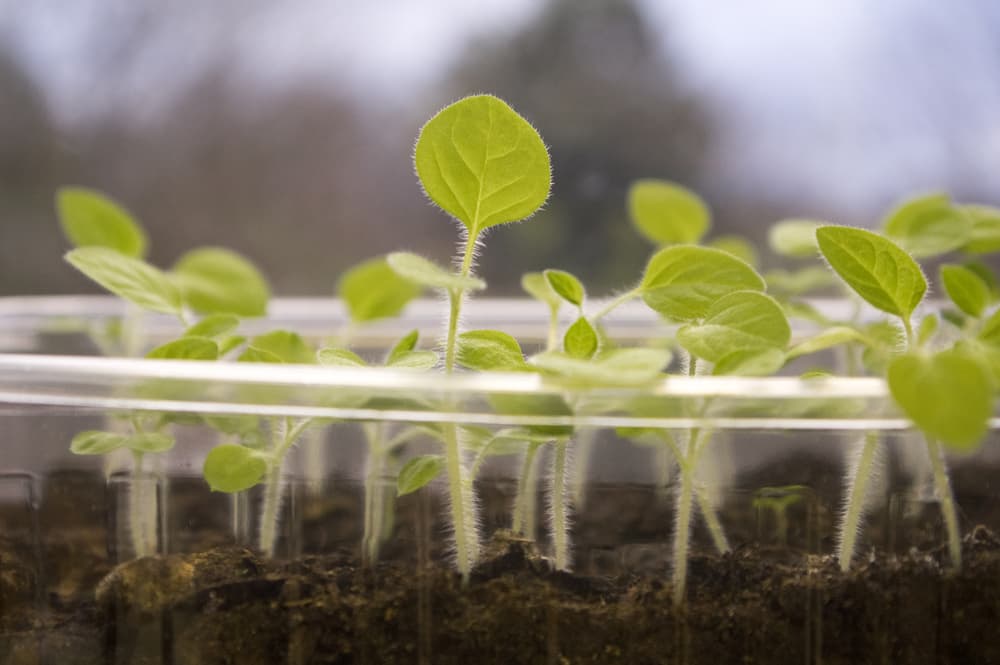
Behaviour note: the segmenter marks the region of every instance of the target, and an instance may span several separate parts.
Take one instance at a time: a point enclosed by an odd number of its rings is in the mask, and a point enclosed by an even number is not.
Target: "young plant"
[[[522,220],[534,214],[548,198],[551,182],[551,168],[547,150],[536,130],[504,102],[494,96],[478,95],[459,100],[433,116],[421,130],[416,145],[414,159],[419,180],[428,198],[461,224],[463,249],[457,260],[458,273],[453,273],[421,257],[405,253],[390,254],[389,265],[401,275],[423,286],[443,291],[447,296],[449,305],[444,347],[444,371],[451,374],[455,367],[461,309],[467,292],[484,288],[486,284],[473,275],[474,257],[484,231],[497,225]],[[470,484],[467,480],[460,430],[457,426],[446,426],[444,430],[445,444],[445,466],[448,479],[451,521],[454,534],[457,564],[463,580],[467,581],[478,556],[477,518]]]

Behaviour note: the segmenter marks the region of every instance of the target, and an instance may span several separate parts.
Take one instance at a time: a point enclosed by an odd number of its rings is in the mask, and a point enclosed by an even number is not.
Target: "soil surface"
[[[111,567],[106,532],[81,518],[80,497],[92,496],[100,477],[76,475],[61,494],[46,493],[40,510],[43,523],[57,525],[33,539],[15,528],[0,536],[0,664],[213,665],[455,663],[792,664],[1000,664],[1000,538],[983,526],[996,516],[965,512],[962,571],[950,573],[946,553],[933,519],[903,544],[875,513],[869,521],[868,545],[848,573],[841,573],[830,553],[828,497],[796,499],[780,529],[760,502],[729,497],[720,514],[736,549],[720,557],[699,546],[690,558],[686,604],[675,609],[670,586],[671,501],[650,487],[619,488],[605,495],[592,491],[575,525],[577,573],[554,572],[537,545],[498,529],[466,588],[448,565],[437,501],[426,491],[400,500],[394,532],[374,569],[359,565],[360,498],[356,489],[341,484],[304,508],[301,550],[326,552],[272,560],[221,539],[227,525],[190,520],[183,548],[191,553],[142,558]],[[509,486],[480,488],[487,531],[502,524],[511,499]],[[988,488],[993,469],[983,469],[983,479],[963,478],[958,487]],[[198,516],[204,497],[192,483],[189,511]],[[958,496],[959,504],[981,506],[983,497]],[[838,492],[819,483],[810,492]]]

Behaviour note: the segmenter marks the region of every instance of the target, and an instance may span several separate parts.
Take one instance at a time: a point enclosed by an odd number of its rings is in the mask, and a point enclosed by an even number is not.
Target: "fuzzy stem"
[[[312,423],[311,419],[304,419],[293,425],[291,418],[276,419],[277,436],[273,437],[275,441],[274,447],[265,477],[265,491],[259,530],[258,549],[268,556],[273,556],[276,544],[281,505],[283,497],[283,470],[285,457],[298,438]]]
[[[552,512],[551,518],[555,551],[555,565],[557,570],[568,571],[570,566],[569,553],[569,535],[568,508],[565,491],[567,447],[568,441],[564,440],[555,441],[555,450],[553,468],[553,481],[551,502]]]
[[[608,314],[619,306],[633,299],[639,295],[641,289],[638,287],[620,295],[608,303],[593,316],[593,321],[596,322]]]
[[[153,555],[153,541],[150,537],[150,512],[155,518],[155,506],[151,506],[146,485],[146,480],[143,476],[143,460],[144,456],[142,452],[133,451],[134,466],[131,478],[129,483],[128,506],[129,517],[128,528],[135,558]]]
[[[575,445],[575,451],[573,457],[573,464],[574,468],[572,484],[572,498],[574,507],[578,511],[582,511],[586,502],[587,479],[595,446],[596,431],[590,429],[582,431]]]
[[[364,516],[363,549],[364,563],[369,566],[374,565],[378,558],[381,533],[381,522],[383,514],[379,505],[382,493],[378,485],[384,467],[384,457],[381,445],[381,423],[366,423],[364,429],[369,449],[364,492]]]
[[[958,571],[961,567],[962,560],[961,551],[961,543],[955,501],[947,473],[943,450],[938,442],[930,437],[926,437],[927,450],[932,464],[935,489],[940,502],[942,515],[945,522],[948,540],[949,553],[953,570]]]
[[[863,518],[868,483],[879,442],[879,438],[877,432],[866,432],[860,455],[857,459],[857,465],[849,472],[848,483],[848,492],[849,500],[839,529],[838,546],[838,563],[842,571],[847,571],[855,552],[857,538],[860,528],[860,523]]]
[[[682,464],[675,517],[675,530],[673,544],[673,569],[672,573],[673,601],[675,606],[679,606],[683,603],[685,596],[686,578],[690,531],[690,523],[693,489],[693,481],[691,469],[686,464]],[[688,446],[694,448],[697,440],[693,437]]]
[[[537,454],[540,444],[531,443],[526,451],[519,476],[517,493],[515,499],[511,528],[513,532],[527,537],[533,540],[535,536],[534,525],[534,515],[536,466]],[[531,530],[527,529],[529,512],[531,516]]]
[[[559,337],[558,332],[559,324],[559,320],[558,316],[559,312],[559,304],[557,304],[550,306],[550,315],[547,340],[546,349],[548,351],[552,351],[557,349],[559,344]]]

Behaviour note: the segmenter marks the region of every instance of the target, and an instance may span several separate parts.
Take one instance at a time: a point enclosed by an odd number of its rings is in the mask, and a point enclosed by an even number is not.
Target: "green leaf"
[[[74,247],[102,247],[115,250],[126,256],[139,259],[144,258],[147,247],[147,237],[145,232],[128,211],[109,198],[97,191],[80,187],[64,187],[57,192],[57,209],[62,230]]]
[[[220,358],[241,345],[246,341],[245,336],[225,336],[218,340],[218,355]]]
[[[148,359],[200,360],[216,360],[219,355],[218,344],[212,339],[205,337],[184,335],[184,337],[168,342],[155,348],[145,355]]]
[[[735,352],[746,351],[761,351],[767,349],[784,349],[790,338],[790,328],[782,308],[773,298],[755,291],[737,291],[715,301],[706,312],[706,316],[701,324],[682,327],[677,334],[677,341],[693,355],[714,363]]]
[[[583,304],[585,297],[585,290],[582,284],[576,277],[569,273],[561,270],[548,269],[543,273],[552,290],[563,299],[573,305],[579,307]]]
[[[624,348],[603,352],[589,360],[579,359],[557,351],[547,351],[531,357],[529,363],[576,386],[635,386],[647,384],[663,377],[662,371],[670,361],[671,354],[666,349],[636,348]]]
[[[182,309],[181,295],[165,274],[142,260],[126,256],[115,250],[102,247],[85,247],[69,251],[65,256],[68,262],[98,284],[112,293],[129,301],[142,308],[158,312],[179,315]]]
[[[445,469],[445,458],[441,455],[421,455],[410,459],[399,472],[397,479],[397,495],[402,496],[418,490],[430,483]]]
[[[978,339],[996,348],[1000,348],[1000,310],[997,310],[990,316],[985,321],[978,335]]]
[[[236,316],[232,314],[212,314],[207,316],[197,323],[189,327],[184,334],[185,337],[198,337],[217,338],[226,335],[236,329],[240,323],[240,319]]]
[[[412,351],[401,354],[389,360],[385,366],[389,367],[403,369],[411,369],[424,370],[433,368],[439,363],[440,359],[437,353],[427,350],[422,351]]]
[[[819,250],[816,239],[816,230],[826,224],[822,222],[803,219],[787,219],[776,223],[770,227],[768,235],[769,245],[774,252],[780,255],[797,258],[808,258],[815,257]]]
[[[927,290],[927,283],[919,266],[912,257],[889,240],[875,233],[862,229],[838,226],[826,226],[816,230],[817,241],[824,256],[834,270],[856,293],[873,306],[883,311],[908,320]]]
[[[459,100],[436,114],[421,130],[415,149],[415,163],[417,174],[426,193],[433,202],[464,224],[473,239],[483,230],[499,224],[521,220],[533,214],[548,198],[551,182],[551,170],[548,152],[537,131],[502,100],[489,95],[476,95]]]
[[[318,350],[316,358],[320,364],[326,366],[349,367],[366,367],[367,363],[359,356],[348,349],[342,348],[325,347]]]
[[[713,366],[713,375],[746,376],[768,376],[779,370],[785,363],[786,357],[783,351],[777,348],[765,348],[763,349],[748,349],[734,351],[720,358]]]
[[[451,273],[430,260],[415,254],[404,252],[394,252],[386,256],[387,264],[400,276],[424,287],[448,290],[481,290],[486,288],[486,283],[482,280],[475,277]]]
[[[740,259],[756,269],[759,263],[759,259],[757,251],[753,244],[743,237],[736,235],[723,235],[712,238],[706,245],[706,246],[724,251]]]
[[[709,210],[701,198],[691,191],[675,183],[653,179],[643,179],[635,182],[629,189],[627,202],[630,219],[641,234],[658,245],[691,244],[699,242],[709,229],[711,222]]]
[[[420,294],[421,290],[420,286],[412,281],[403,277],[391,268],[384,257],[377,257],[363,262],[351,268],[342,275],[337,287],[338,295],[344,302],[352,321],[359,323],[397,316],[409,302]]]
[[[648,262],[640,287],[643,299],[652,309],[674,320],[691,321],[703,318],[711,304],[719,298],[734,291],[743,290],[763,291],[765,286],[763,279],[745,262],[721,250],[694,246],[682,245],[661,249]]]
[[[940,319],[935,314],[930,314],[922,318],[917,331],[917,342],[918,346],[922,346],[930,341],[939,326]]]
[[[193,310],[204,313],[227,313],[245,317],[265,316],[271,289],[262,275],[252,263],[237,253],[223,248],[208,247],[193,250],[184,254],[172,268],[171,273],[183,296],[184,300]]]
[[[489,394],[488,400],[497,415],[530,416],[540,416],[547,420],[557,417],[565,417],[572,416],[573,412],[561,395],[547,394],[500,393]],[[572,435],[573,430],[572,426],[562,425],[535,425],[525,428],[538,435],[552,438]]]
[[[267,464],[261,452],[243,446],[231,444],[224,444],[213,447],[206,457],[203,467],[203,475],[212,490],[228,493],[236,493],[250,488],[261,482],[267,470]]]
[[[974,358],[960,351],[948,350],[930,356],[912,353],[896,357],[888,366],[888,383],[892,396],[906,415],[928,436],[940,440],[950,448],[965,452],[974,450],[985,435],[993,409],[993,390],[988,370]]]
[[[487,371],[523,371],[529,369],[526,363],[521,349],[516,339],[506,333],[494,330],[473,330],[461,334],[458,338],[457,362],[468,369]]]
[[[116,433],[90,430],[80,432],[73,437],[70,447],[72,453],[80,455],[103,455],[125,446],[128,437]]]
[[[907,251],[915,257],[921,258],[939,255],[959,248],[966,244],[971,237],[973,225],[971,217],[963,210],[953,205],[947,195],[936,193],[917,197],[905,202],[890,213],[883,223],[883,229],[886,235],[896,241]]]
[[[157,453],[164,452],[171,449],[175,444],[175,438],[167,434],[156,432],[149,432],[136,434],[129,436],[125,442],[125,446],[133,451],[143,453]]]
[[[419,340],[419,330],[413,329],[398,340],[387,355],[387,363],[391,363],[394,358],[410,352],[414,351]]]
[[[274,362],[294,364],[313,364],[317,362],[315,352],[297,333],[284,330],[276,330],[251,339],[245,352],[240,356],[239,360],[245,362]]]
[[[974,254],[984,254],[993,253],[1000,250],[1000,208],[980,205],[966,205],[960,207],[970,218],[972,222],[972,228],[968,242],[962,247],[963,251]]]
[[[979,317],[990,302],[991,298],[989,285],[985,282],[974,272],[962,266],[950,264],[940,266],[940,280],[948,296],[960,310],[973,317]]]
[[[540,272],[530,272],[523,275],[521,281],[521,285],[523,290],[536,299],[547,304],[551,307],[558,307],[562,302],[562,298],[552,288],[545,274]]]
[[[835,326],[822,331],[814,336],[799,343],[789,349],[786,355],[789,360],[805,355],[821,351],[852,342],[866,342],[864,335],[854,328],[843,326]]]
[[[570,357],[582,359],[589,359],[596,353],[599,343],[598,336],[595,330],[586,318],[581,316],[567,329],[563,341],[564,350]]]

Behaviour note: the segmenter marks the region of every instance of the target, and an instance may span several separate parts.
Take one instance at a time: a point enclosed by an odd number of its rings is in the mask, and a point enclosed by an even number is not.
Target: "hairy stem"
[[[838,538],[838,563],[842,571],[847,571],[854,556],[857,538],[863,517],[868,483],[879,443],[878,432],[866,432],[856,464],[848,473],[848,502],[840,526]]]
[[[364,514],[363,551],[364,563],[369,566],[374,565],[378,558],[382,528],[381,523],[383,515],[380,504],[383,493],[379,485],[384,466],[384,456],[381,444],[382,423],[365,423],[364,430],[369,448],[364,493]]]
[[[582,511],[585,505],[588,476],[595,444],[596,432],[590,428],[581,432],[577,440],[573,457],[572,500],[576,511]]]
[[[312,423],[312,419],[304,419],[296,423],[289,417],[274,420],[274,445],[265,476],[265,491],[259,528],[258,549],[269,557],[274,555],[280,517],[280,511],[284,493],[284,480],[283,471],[285,457],[290,449],[301,435]]]
[[[961,549],[961,542],[956,507],[953,494],[947,472],[943,451],[939,443],[930,437],[926,437],[927,450],[932,464],[935,489],[939,499],[947,533],[949,553],[952,569],[958,571],[961,567],[962,560]]]
[[[155,520],[156,514],[155,495],[150,496],[147,479],[144,475],[143,468],[144,454],[133,450],[134,466],[130,482],[128,484],[129,492],[127,496],[128,504],[128,529],[135,558],[151,555],[155,553]]]
[[[515,500],[511,527],[513,532],[524,536],[530,539],[534,539],[536,534],[534,517],[535,509],[535,483],[537,475],[536,467],[537,453],[541,444],[530,443],[522,461],[521,471],[518,477],[518,486]]]
[[[593,320],[595,323],[621,305],[637,297],[642,289],[638,287],[618,296],[608,303],[593,316]]]
[[[557,570],[568,571],[570,566],[569,545],[569,530],[568,509],[566,491],[567,450],[568,440],[557,440],[555,444],[555,451],[553,465],[553,479],[551,499],[551,516],[553,537],[555,549],[555,565]]]
[[[673,601],[676,606],[681,605],[685,597],[686,585],[687,559],[688,555],[693,488],[693,480],[691,470],[687,465],[682,463],[675,516],[675,528],[673,544],[673,569],[672,573]],[[696,444],[694,436],[689,445],[692,449]]]
[[[559,312],[559,304],[550,306],[550,313],[546,349],[548,351],[552,351],[557,349],[559,345],[559,320],[558,316]]]

